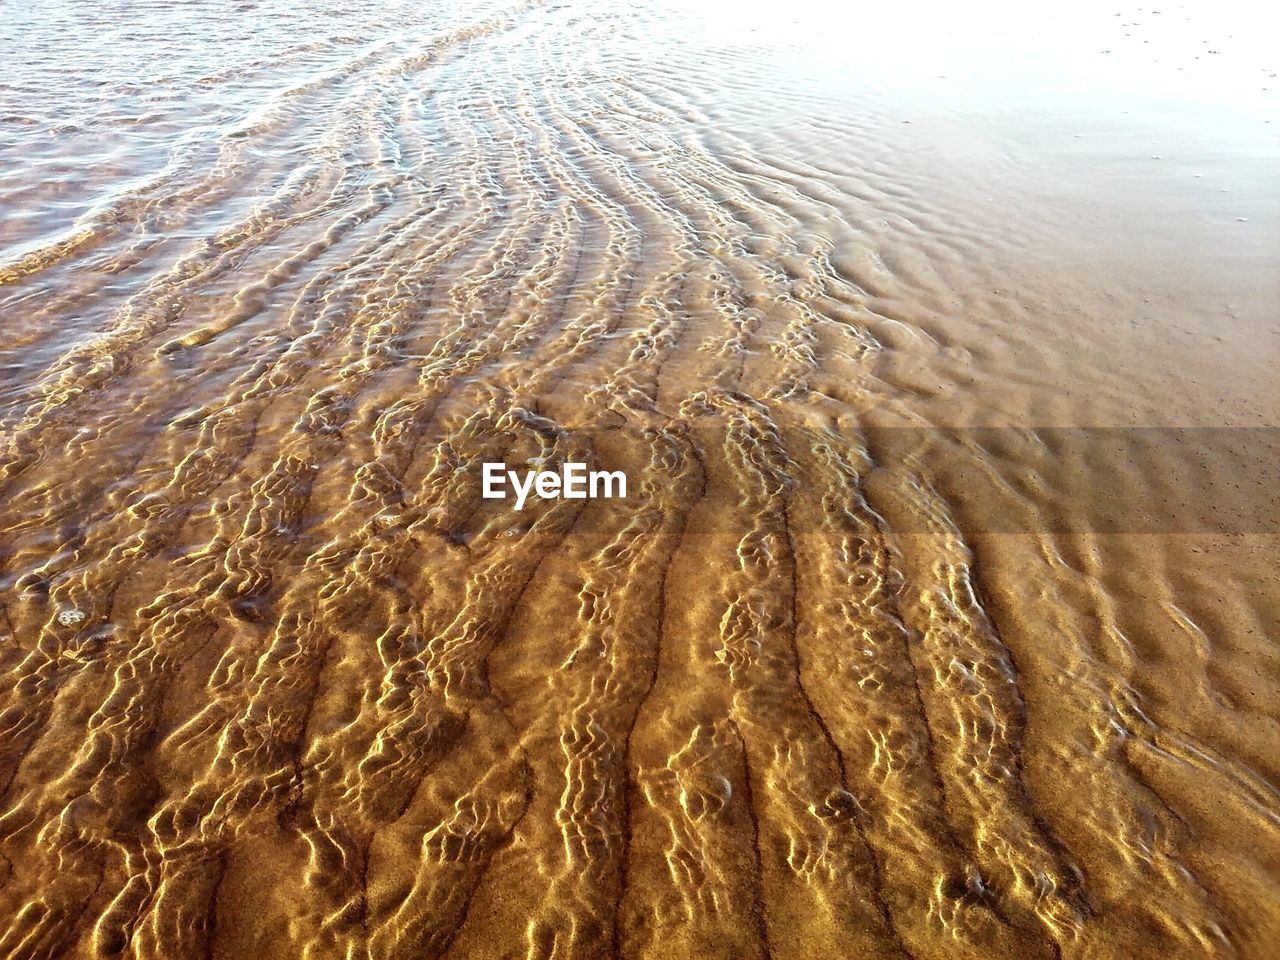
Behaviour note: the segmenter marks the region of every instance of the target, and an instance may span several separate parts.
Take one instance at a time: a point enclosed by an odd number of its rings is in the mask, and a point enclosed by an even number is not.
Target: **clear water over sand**
[[[279,958],[1268,958],[1280,936],[1280,675],[1276,467],[1280,450],[1280,83],[1274,17],[1235,3],[1060,8],[658,3],[571,3],[36,3],[4,12],[0,42],[0,957]],[[527,467],[580,461],[628,473],[627,501],[483,501],[481,463]]]

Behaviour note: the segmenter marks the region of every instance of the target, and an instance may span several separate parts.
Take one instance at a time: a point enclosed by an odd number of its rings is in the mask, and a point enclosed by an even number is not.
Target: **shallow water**
[[[863,10],[835,4],[62,3],[36,1],[0,21],[0,957],[1258,958],[1280,940],[1280,669],[1277,655],[1280,407],[1280,89],[1273,17],[1236,3],[1033,11],[1005,4]],[[626,500],[482,500],[481,463],[523,468],[577,461],[627,473]]]

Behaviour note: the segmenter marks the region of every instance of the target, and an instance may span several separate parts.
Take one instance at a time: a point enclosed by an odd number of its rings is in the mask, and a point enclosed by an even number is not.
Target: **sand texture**
[[[1107,73],[1118,61],[1204,83],[1242,67],[1225,38],[1156,51],[1108,6],[1078,50],[1049,22],[1035,37],[1064,46],[1107,95],[1056,83],[1052,57],[886,53],[910,26],[784,5],[319,3],[61,4],[6,10],[0,64],[0,960],[419,960],[714,960],[1271,960],[1280,955],[1280,389],[1280,126],[1262,61],[1239,111],[1184,100],[1166,112]],[[483,500],[479,469],[494,460],[522,470],[578,462],[628,475],[626,500]]]

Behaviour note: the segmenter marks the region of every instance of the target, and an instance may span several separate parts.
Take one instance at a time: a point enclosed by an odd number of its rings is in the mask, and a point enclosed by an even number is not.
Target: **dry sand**
[[[638,958],[1271,960],[1280,942],[1280,518],[1274,477],[1280,458],[1280,82],[1259,28],[1230,26],[1230,6],[979,11],[782,4],[49,3],[5,13],[0,57],[0,958]],[[627,472],[626,501],[482,500],[480,464],[519,467],[575,461]]]

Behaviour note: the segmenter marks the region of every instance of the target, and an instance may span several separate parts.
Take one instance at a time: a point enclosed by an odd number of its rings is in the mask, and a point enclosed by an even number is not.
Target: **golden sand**
[[[1274,478],[1280,458],[1280,227],[1275,61],[1254,62],[1211,16],[1183,43],[1146,11],[1081,13],[1079,40],[1051,15],[1003,12],[1017,56],[975,12],[814,10],[805,5],[64,4],[4,12],[0,53],[0,959],[543,958],[1268,960],[1280,955],[1280,518]],[[482,464],[523,472],[578,463],[627,475],[626,499],[484,499]]]

